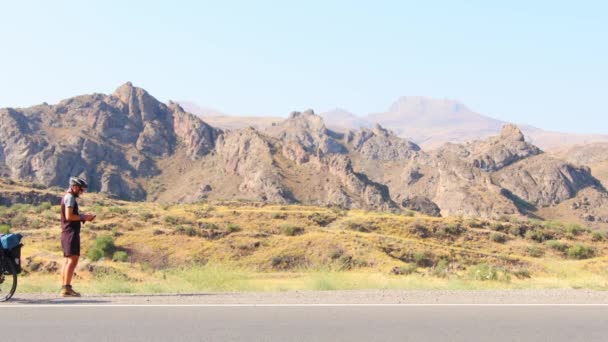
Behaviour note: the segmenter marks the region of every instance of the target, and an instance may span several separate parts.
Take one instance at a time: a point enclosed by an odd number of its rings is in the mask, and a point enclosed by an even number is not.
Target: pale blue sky
[[[554,130],[608,134],[608,107],[605,102],[608,92],[608,6],[601,1],[506,1],[502,2],[478,1],[161,1],[3,1],[0,6],[0,107],[33,105],[44,101],[53,103],[73,95],[96,92],[109,93],[127,80],[146,89],[160,100],[188,100],[229,113],[284,116],[292,110],[312,108],[318,111],[341,107],[358,114],[385,110],[400,95],[416,95],[456,99],[478,112],[500,119]]]

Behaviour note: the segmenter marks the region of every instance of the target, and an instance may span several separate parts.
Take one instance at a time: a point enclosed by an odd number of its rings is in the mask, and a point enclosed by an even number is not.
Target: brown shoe
[[[82,296],[78,292],[74,291],[70,285],[66,286],[63,286],[60,293],[62,297],[78,297]]]

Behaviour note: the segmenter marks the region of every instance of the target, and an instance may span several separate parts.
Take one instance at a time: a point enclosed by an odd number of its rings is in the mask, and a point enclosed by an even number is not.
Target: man
[[[63,198],[61,204],[61,225],[62,227],[61,240],[64,257],[65,257],[62,272],[62,284],[61,295],[64,297],[78,297],[81,295],[72,289],[71,283],[74,272],[80,256],[80,234],[81,222],[92,221],[96,216],[91,214],[87,215],[79,213],[79,209],[76,200],[79,196],[83,194],[88,185],[86,181],[79,177],[70,177],[70,187]]]

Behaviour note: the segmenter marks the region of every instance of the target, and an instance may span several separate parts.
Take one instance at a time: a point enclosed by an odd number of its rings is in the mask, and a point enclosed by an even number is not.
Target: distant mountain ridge
[[[393,131],[399,136],[413,141],[426,149],[436,148],[448,142],[457,143],[462,143],[485,138],[499,133],[502,126],[509,123],[474,112],[465,105],[457,101],[416,96],[405,96],[398,99],[384,111],[360,116],[354,114],[345,109],[336,109],[324,112],[320,114],[329,128],[343,132],[351,129],[368,128],[377,123]],[[557,149],[561,147],[599,142],[608,142],[608,135],[578,134],[548,131],[528,125],[521,125],[521,129],[528,140],[544,150]],[[203,115],[213,124],[218,127],[232,129],[250,126],[261,128],[267,127],[283,119],[278,117],[246,117],[240,116],[232,117],[228,115],[218,118],[213,118]]]
[[[297,203],[392,211],[405,208],[433,215],[454,215],[492,217],[513,216],[552,217],[555,207],[577,220],[596,225],[608,224],[608,194],[587,166],[572,164],[548,154],[526,140],[523,133],[515,125],[503,125],[497,135],[465,143],[447,143],[433,150],[427,150],[380,125],[341,131],[329,129],[323,117],[310,110],[294,112],[262,129],[251,127],[227,130],[214,127],[174,102],[163,104],[142,89],[127,82],[110,95],[96,94],[77,96],[53,105],[42,105],[21,109],[0,108],[0,176],[50,185],[64,186],[69,176],[78,175],[88,178],[92,191],[101,191],[117,198],[169,202],[188,202],[206,199],[238,199],[276,203]],[[386,120],[423,106],[429,114],[438,109],[420,100],[402,99],[381,116]],[[454,110],[458,117],[478,117],[463,106],[457,107],[446,101],[439,107]],[[450,123],[450,115],[434,123]]]

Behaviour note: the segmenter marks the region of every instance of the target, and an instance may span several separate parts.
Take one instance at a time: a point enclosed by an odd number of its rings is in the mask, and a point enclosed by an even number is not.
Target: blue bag
[[[0,237],[0,239],[1,245],[3,249],[10,250],[16,247],[20,244],[22,237],[22,235],[17,233],[18,234],[7,234]]]

